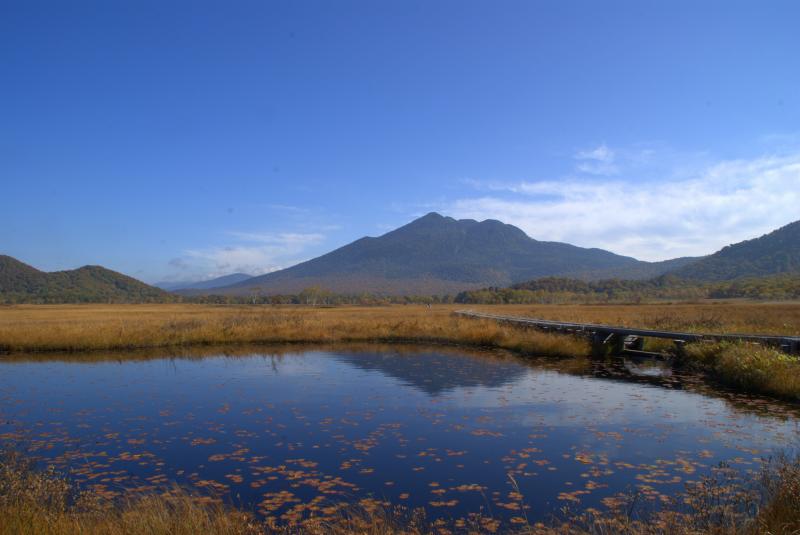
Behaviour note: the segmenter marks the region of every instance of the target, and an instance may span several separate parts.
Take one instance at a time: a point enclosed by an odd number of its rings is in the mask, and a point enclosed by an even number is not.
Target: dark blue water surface
[[[800,443],[800,420],[795,409],[776,403],[715,392],[698,380],[671,376],[668,370],[642,363],[588,364],[583,361],[530,361],[501,354],[425,348],[384,347],[324,350],[227,351],[201,357],[115,356],[0,358],[0,443],[26,449],[72,474],[81,482],[111,496],[125,489],[158,490],[178,481],[283,522],[334,512],[338,504],[359,502],[368,507],[381,502],[426,508],[430,516],[455,519],[479,511],[506,522],[524,514],[530,520],[543,519],[567,504],[571,509],[602,508],[617,493],[643,492],[654,503],[675,494],[723,461],[742,471],[757,470],[761,459]]]

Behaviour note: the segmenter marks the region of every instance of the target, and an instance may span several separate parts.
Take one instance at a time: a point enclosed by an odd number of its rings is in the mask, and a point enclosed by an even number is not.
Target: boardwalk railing
[[[487,319],[545,330],[589,335],[594,342],[606,344],[616,344],[620,349],[635,350],[642,350],[644,338],[654,338],[669,339],[680,345],[688,342],[705,341],[743,341],[778,347],[788,353],[800,353],[800,337],[775,336],[744,334],[717,334],[676,332],[622,327],[599,324],[565,322],[518,316],[499,315],[469,310],[459,310],[454,313],[466,317]]]

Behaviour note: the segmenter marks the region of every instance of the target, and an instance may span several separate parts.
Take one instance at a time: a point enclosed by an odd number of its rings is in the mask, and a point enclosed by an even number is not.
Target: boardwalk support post
[[[591,348],[592,356],[598,358],[603,358],[607,356],[609,352],[609,346],[608,342],[613,335],[612,334],[600,331],[594,331],[591,335]]]
[[[626,335],[612,333],[609,337],[611,340],[611,355],[619,355],[623,353],[626,347]]]
[[[681,360],[686,357],[686,340],[674,339],[675,349],[675,355],[677,359]]]

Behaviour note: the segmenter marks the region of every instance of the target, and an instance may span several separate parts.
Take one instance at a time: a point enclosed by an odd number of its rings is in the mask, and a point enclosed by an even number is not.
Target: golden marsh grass
[[[468,306],[475,309],[555,320],[588,323],[600,323],[609,325],[686,332],[765,334],[800,336],[800,302],[765,302],[728,300],[720,301],[632,304],[584,305],[519,305]]]
[[[421,306],[316,308],[254,306],[160,305],[16,306],[0,308],[0,349],[10,352],[109,350],[242,343],[251,344],[369,342],[414,342],[458,344],[502,348],[519,352],[558,356],[588,355],[588,344],[583,340],[532,331],[523,331],[491,321],[477,321],[451,315],[453,307],[429,308]]]
[[[748,392],[764,393],[792,401],[800,401],[800,361],[775,349],[747,344],[725,343],[714,344],[690,344],[681,359],[688,365],[706,371],[718,381],[736,390]]]
[[[0,352],[72,352],[102,350],[109,351],[154,348],[183,348],[232,344],[276,344],[397,343],[449,344],[507,349],[522,354],[559,357],[586,356],[590,354],[589,342],[581,338],[521,329],[492,321],[458,317],[452,314],[460,306],[442,305],[431,307],[411,305],[321,308],[316,307],[176,304],[147,305],[25,305],[0,307]],[[478,310],[559,320],[681,331],[800,335],[800,305],[789,303],[728,302],[625,305],[509,305],[472,307]],[[800,401],[800,361],[769,349],[748,345],[703,344],[687,350],[688,363],[737,390],[764,394],[794,401]]]
[[[450,313],[464,306],[454,305],[420,306],[342,307],[332,308],[178,304],[155,304],[151,305],[24,305],[0,307],[0,349],[7,351],[33,351],[114,349],[242,343],[393,341],[415,341],[494,345],[503,338],[512,347],[511,337],[522,343],[518,331],[498,326],[492,322],[454,318]],[[518,305],[472,306],[476,310],[561,320],[680,331],[800,335],[800,304],[737,302],[618,305]],[[582,354],[584,347],[580,345],[558,354]],[[566,343],[564,337],[555,337],[562,346]]]

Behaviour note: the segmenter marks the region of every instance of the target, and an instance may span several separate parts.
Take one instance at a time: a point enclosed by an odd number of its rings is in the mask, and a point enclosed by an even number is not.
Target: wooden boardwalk
[[[466,317],[488,319],[543,330],[588,335],[594,343],[613,346],[619,351],[642,351],[645,338],[654,338],[669,339],[679,345],[689,342],[706,341],[742,341],[777,347],[788,353],[800,354],[800,337],[741,334],[715,334],[676,332],[620,327],[600,324],[564,322],[517,316],[500,315],[468,310],[459,310],[454,313]]]

